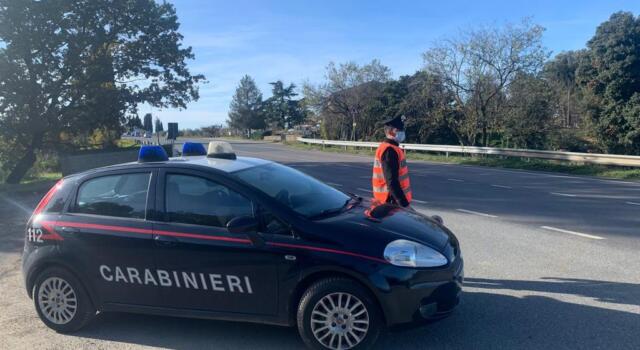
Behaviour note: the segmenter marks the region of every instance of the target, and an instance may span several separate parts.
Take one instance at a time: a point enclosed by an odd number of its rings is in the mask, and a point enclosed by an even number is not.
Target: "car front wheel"
[[[63,333],[72,332],[78,330],[84,326],[95,316],[96,312],[87,294],[81,284],[72,274],[65,270],[60,268],[50,268],[41,273],[36,280],[33,298],[37,312],[41,320],[49,327],[59,332]]]
[[[373,345],[378,337],[383,325],[378,307],[366,289],[356,282],[345,278],[332,278],[320,280],[308,288],[302,297],[298,308],[297,321],[300,334],[307,346],[314,349],[330,349],[335,350],[358,349],[368,349]]]

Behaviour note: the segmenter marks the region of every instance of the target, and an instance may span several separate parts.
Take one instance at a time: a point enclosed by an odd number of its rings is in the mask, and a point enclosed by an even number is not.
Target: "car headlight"
[[[446,265],[448,261],[446,257],[432,248],[426,246],[409,240],[400,239],[392,242],[387,245],[384,251],[384,258],[393,265],[408,267],[436,267]]]

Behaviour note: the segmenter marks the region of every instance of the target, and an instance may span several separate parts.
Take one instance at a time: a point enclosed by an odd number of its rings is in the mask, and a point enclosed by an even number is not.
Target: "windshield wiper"
[[[349,206],[352,202],[352,200],[355,200],[357,204],[361,202],[362,198],[354,195],[354,197],[349,198],[345,201],[344,205],[338,208],[332,208],[323,210],[320,212],[316,214],[309,217],[308,218],[312,220],[327,217],[333,215],[338,214],[346,210],[353,208],[356,205],[354,205],[350,207]]]

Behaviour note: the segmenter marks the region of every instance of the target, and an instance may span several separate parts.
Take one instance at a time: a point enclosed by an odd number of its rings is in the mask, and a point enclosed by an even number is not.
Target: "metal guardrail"
[[[640,167],[640,156],[634,156],[610,154],[598,154],[571,152],[551,151],[518,149],[483,147],[443,145],[417,144],[402,144],[401,147],[406,150],[411,150],[431,152],[453,153],[470,154],[480,154],[515,157],[533,158],[595,164],[636,167]],[[322,145],[373,148],[378,147],[379,143],[375,142],[336,141],[332,140],[311,139],[301,137],[296,140],[303,143]]]

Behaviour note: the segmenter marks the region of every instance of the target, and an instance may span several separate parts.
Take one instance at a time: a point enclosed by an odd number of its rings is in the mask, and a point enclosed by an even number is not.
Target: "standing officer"
[[[399,205],[403,207],[409,206],[412,198],[409,175],[404,151],[398,146],[405,138],[403,115],[390,119],[384,122],[384,127],[385,139],[379,146],[375,154],[372,179],[373,192],[374,198],[383,203],[390,203]]]

